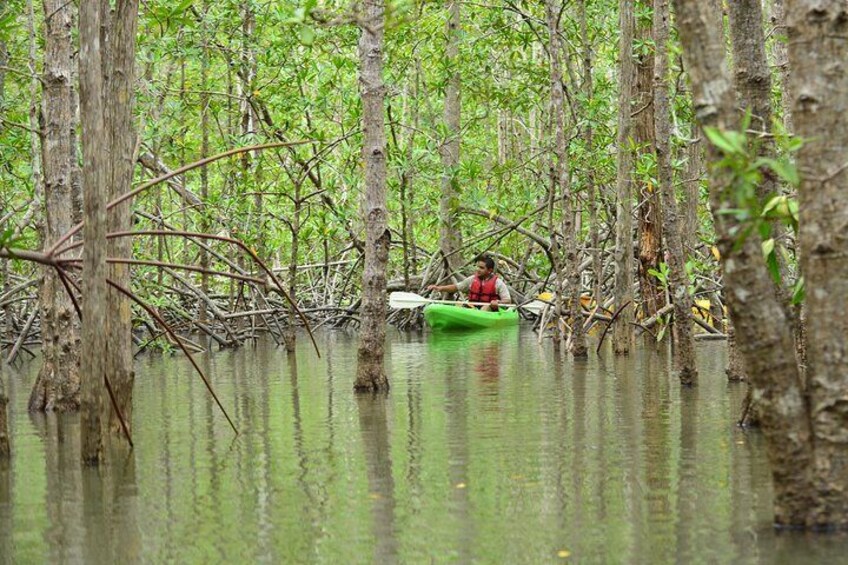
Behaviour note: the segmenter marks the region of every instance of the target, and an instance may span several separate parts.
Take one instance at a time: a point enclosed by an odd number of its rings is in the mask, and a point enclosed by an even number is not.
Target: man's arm
[[[510,293],[506,284],[503,280],[499,278],[496,283],[496,290],[499,296],[499,302],[502,303],[507,304],[511,303],[511,297]]]
[[[466,293],[470,290],[471,283],[474,277],[472,275],[456,284],[440,285],[429,285],[426,289],[442,292],[450,292],[448,293],[462,292]]]
[[[456,284],[440,285],[431,284],[426,288],[429,290],[434,290],[440,292],[449,292],[453,293],[458,291],[458,288]]]

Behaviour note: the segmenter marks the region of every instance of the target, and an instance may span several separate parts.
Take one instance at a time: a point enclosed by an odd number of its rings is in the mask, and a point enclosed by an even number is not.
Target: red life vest
[[[470,287],[468,297],[470,302],[475,302],[490,303],[491,301],[499,299],[499,295],[496,290],[497,275],[493,275],[490,279],[484,281],[475,275]]]

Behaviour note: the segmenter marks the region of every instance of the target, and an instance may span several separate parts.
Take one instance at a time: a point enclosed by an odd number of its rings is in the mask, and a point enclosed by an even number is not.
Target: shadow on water
[[[14,455],[10,469],[0,472],[0,563],[59,562],[420,562],[553,563],[564,559],[592,563],[763,563],[840,562],[848,552],[845,537],[776,534],[771,527],[770,477],[760,434],[733,426],[745,388],[727,385],[723,372],[725,353],[722,344],[699,344],[700,383],[696,389],[679,388],[666,346],[638,346],[628,358],[613,357],[608,350],[582,361],[556,356],[531,333],[511,328],[485,332],[406,335],[389,334],[388,367],[393,389],[388,396],[354,396],[356,336],[325,333],[319,360],[304,345],[292,357],[270,343],[198,357],[241,431],[236,439],[182,356],[143,357],[138,362],[133,427],[137,448],[131,453],[112,450],[111,464],[96,470],[80,466],[78,415],[27,415],[24,403],[38,366],[33,364],[8,378]]]

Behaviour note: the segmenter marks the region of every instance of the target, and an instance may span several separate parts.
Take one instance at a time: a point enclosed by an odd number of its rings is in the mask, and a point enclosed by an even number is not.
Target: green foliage
[[[776,138],[782,151],[779,158],[760,157],[757,145],[743,132],[721,130],[714,128],[705,128],[706,134],[711,143],[721,150],[724,158],[717,164],[730,176],[725,199],[732,205],[721,209],[717,213],[732,215],[738,223],[735,246],[739,247],[748,235],[756,231],[762,239],[762,252],[768,272],[776,283],[782,284],[778,254],[782,253],[787,261],[791,259],[789,252],[777,244],[773,235],[773,226],[777,223],[783,224],[797,234],[799,223],[798,200],[785,194],[770,195],[762,201],[757,194],[757,188],[766,174],[773,174],[787,187],[797,189],[801,181],[796,166],[789,156],[801,147],[802,141],[780,132]],[[793,300],[803,300],[803,279],[799,278],[793,293]]]

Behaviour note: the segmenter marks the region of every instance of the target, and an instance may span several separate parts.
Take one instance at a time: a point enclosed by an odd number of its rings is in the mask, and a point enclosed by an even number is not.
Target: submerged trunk
[[[760,239],[756,231],[739,243],[736,234],[741,227],[734,216],[720,213],[724,209],[737,207],[734,191],[733,171],[717,166],[722,157],[717,147],[711,144],[708,149],[708,159],[713,165],[710,177],[710,196],[722,262],[728,307],[733,316],[740,351],[752,381],[762,392],[762,426],[772,470],[775,495],[774,513],[777,524],[803,526],[811,503],[813,454],[811,447],[811,431],[793,351],[792,337],[786,323],[782,307],[774,295],[772,283],[762,258]],[[726,65],[723,38],[710,23],[709,9],[699,0],[674,0],[686,65],[692,82],[696,116],[701,124],[723,130],[738,130],[740,122],[735,106],[734,91]]]
[[[696,385],[698,375],[691,316],[691,298],[688,291],[688,278],[685,268],[685,254],[674,186],[671,158],[670,127],[670,107],[667,82],[668,68],[669,13],[668,0],[654,0],[654,24],[656,51],[654,66],[654,126],[656,149],[658,187],[661,198],[664,221],[664,235],[668,250],[669,288],[674,309],[674,354],[676,369],[682,385]]]
[[[102,458],[103,440],[102,420],[103,403],[102,398],[104,379],[106,375],[106,357],[103,353],[107,347],[106,310],[107,295],[106,234],[106,210],[108,171],[108,134],[104,121],[103,95],[104,87],[101,66],[101,16],[99,3],[89,1],[80,3],[80,98],[83,156],[84,211],[83,292],[83,312],[81,366],[81,413],[82,459],[87,464],[98,464]]]
[[[133,121],[136,33],[138,14],[138,0],[118,0],[111,17],[108,45],[103,57],[108,57],[105,83],[107,96],[104,107],[109,133],[110,176],[108,199],[112,200],[132,189],[136,135]],[[134,380],[132,341],[132,318],[129,298],[110,288],[108,295],[107,325],[108,329],[108,363],[107,370],[114,393],[116,403],[128,427],[132,420],[132,396]],[[111,210],[107,218],[109,232],[130,231],[132,227],[132,201],[126,201]],[[132,254],[132,240],[128,238],[114,238],[107,243],[109,257],[129,258]],[[114,263],[109,266],[109,278],[123,288],[130,288],[130,273],[127,265]],[[120,420],[114,408],[110,408],[110,427],[115,433],[121,430]],[[101,17],[108,18],[108,12]]]
[[[386,194],[386,146],[384,122],[384,105],[385,89],[382,76],[383,64],[384,0],[365,0],[365,21],[362,26],[359,44],[360,66],[360,84],[363,109],[363,123],[364,137],[362,153],[365,164],[365,198],[363,204],[363,215],[366,233],[364,269],[362,287],[362,318],[356,380],[354,387],[356,391],[388,391],[389,384],[384,367],[384,351],[386,327],[386,270],[390,240]]]
[[[807,378],[815,451],[813,466],[815,470],[816,503],[809,519],[812,526],[848,528],[848,426],[848,353],[845,346],[848,333],[848,258],[845,254],[845,227],[848,223],[848,173],[844,165],[848,160],[848,75],[843,71],[848,56],[848,5],[842,0],[789,0],[787,4],[790,64],[793,69],[791,91],[797,94],[792,108],[797,135],[806,140],[797,157],[802,180],[799,190],[800,226],[799,240],[801,264],[808,290],[805,305],[807,313]]]
[[[631,118],[630,114],[633,73],[632,47],[634,25],[633,0],[619,0],[619,18],[621,31],[619,48],[620,66],[619,78],[620,88],[618,102],[618,129],[616,141],[617,153],[617,184],[614,297],[616,307],[621,310],[618,318],[613,327],[613,347],[616,354],[629,354],[633,340],[633,328],[631,324],[633,308],[633,272],[632,207],[631,192],[632,154],[630,150]]]
[[[71,142],[72,115],[71,111],[72,49],[71,45],[72,5],[61,0],[44,0],[45,26],[44,88],[43,101],[44,130],[42,146],[45,186],[45,205],[44,244],[46,248],[57,242],[72,226],[73,199],[72,195]],[[71,299],[54,269],[44,267],[40,296],[42,346],[42,365],[29,398],[29,411],[74,410],[79,407],[79,336],[76,316]]]
[[[450,274],[461,267],[462,261],[457,252],[461,246],[461,232],[457,222],[460,197],[460,190],[458,182],[458,175],[460,144],[460,121],[461,109],[459,59],[460,21],[460,0],[446,0],[449,4],[449,18],[447,26],[447,45],[445,55],[445,63],[449,73],[445,97],[444,120],[447,132],[447,137],[440,148],[442,167],[442,186],[440,202],[440,249],[445,258]]]

